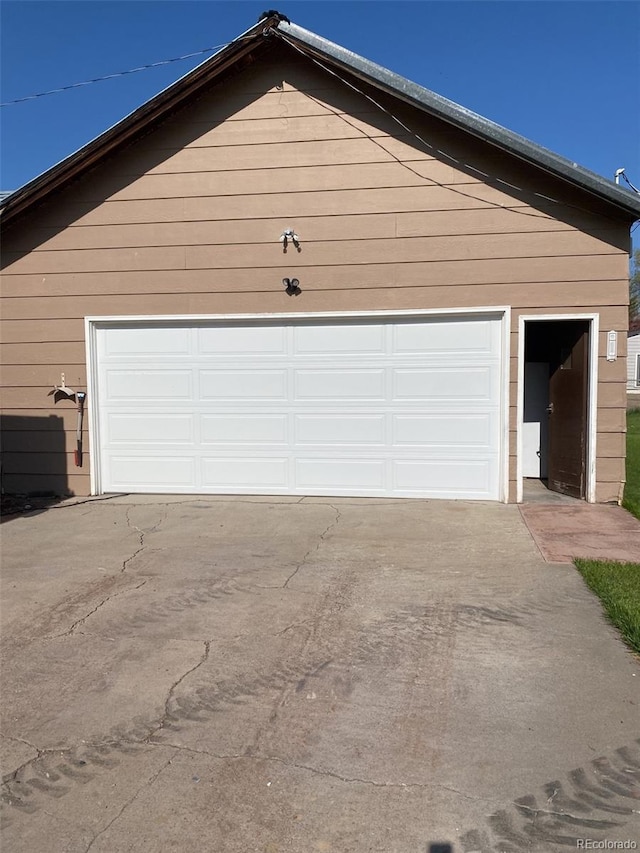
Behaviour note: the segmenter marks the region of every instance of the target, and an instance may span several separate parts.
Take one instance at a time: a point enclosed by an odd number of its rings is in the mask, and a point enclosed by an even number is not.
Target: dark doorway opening
[[[549,491],[586,500],[587,486],[588,409],[589,385],[589,346],[590,322],[581,320],[547,320],[525,322],[524,400],[522,478],[541,482]]]

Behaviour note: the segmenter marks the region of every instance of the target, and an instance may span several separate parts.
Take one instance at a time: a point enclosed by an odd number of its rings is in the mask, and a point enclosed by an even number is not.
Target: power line
[[[230,42],[214,46],[177,57],[155,62],[134,68],[106,75],[88,80],[33,94],[5,102],[0,103],[0,107],[3,107],[56,94],[77,88],[139,72],[181,61],[221,49],[227,46]]]
[[[632,190],[638,194],[640,194],[640,189],[634,186],[631,182],[627,177],[624,171],[623,170],[620,174],[621,176]]]
[[[523,192],[521,188],[495,177],[489,175],[468,164],[462,163],[451,155],[428,142],[421,136],[410,128],[380,103],[312,56],[308,55],[293,42],[286,38],[280,31],[275,31],[280,37],[301,54],[310,58],[313,62],[369,101],[388,116],[405,131],[427,148],[459,166],[473,171],[485,178],[498,182],[517,190]],[[380,146],[401,165],[424,180],[458,194],[487,204],[498,209],[508,210],[516,214],[528,216],[533,218],[548,219],[548,216],[518,209],[484,199],[449,185],[442,184],[434,178],[423,175],[404,161],[382,146],[374,139],[361,130],[362,134]],[[344,115],[328,108],[348,124],[352,124]],[[551,201],[557,200],[535,193],[546,200]]]

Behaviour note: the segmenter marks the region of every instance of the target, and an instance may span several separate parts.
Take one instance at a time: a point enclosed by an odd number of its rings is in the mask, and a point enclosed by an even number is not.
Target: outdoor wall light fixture
[[[299,286],[299,280],[296,278],[288,279],[290,278],[283,278],[282,282],[285,287],[286,293],[290,296],[296,296],[301,293],[301,289]]]
[[[279,239],[283,246],[283,252],[286,253],[287,251],[288,243],[292,242],[297,251],[301,252],[300,242],[299,237],[292,228],[290,228],[285,230]]]

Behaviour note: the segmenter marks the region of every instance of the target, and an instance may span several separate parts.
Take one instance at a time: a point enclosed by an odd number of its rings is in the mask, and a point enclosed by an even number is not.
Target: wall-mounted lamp
[[[283,246],[283,252],[286,253],[287,251],[288,243],[292,242],[297,251],[300,252],[301,250],[299,237],[292,228],[290,228],[285,230],[279,239]]]
[[[296,296],[301,293],[301,289],[299,286],[299,280],[296,278],[288,279],[290,278],[283,278],[282,282],[285,287],[286,293],[290,296]]]

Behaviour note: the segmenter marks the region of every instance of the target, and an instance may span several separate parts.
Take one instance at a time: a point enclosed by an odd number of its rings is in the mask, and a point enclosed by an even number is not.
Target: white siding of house
[[[640,345],[640,331],[629,336],[627,348],[627,391],[640,391],[640,373],[639,369]]]

